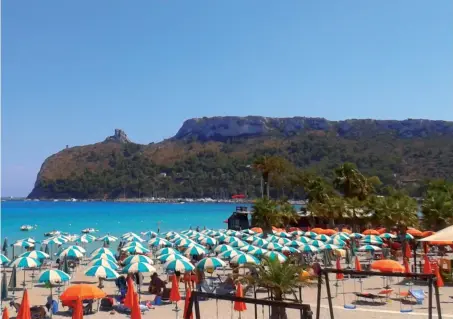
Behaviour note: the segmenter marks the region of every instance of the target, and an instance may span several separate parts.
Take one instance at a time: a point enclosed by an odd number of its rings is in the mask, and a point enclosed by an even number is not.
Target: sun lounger
[[[381,301],[382,303],[384,296],[377,294],[368,293],[364,292],[360,293],[358,292],[353,293],[357,296],[357,301],[360,301],[361,299],[365,299],[365,301],[369,301],[370,300],[374,302],[377,300]]]

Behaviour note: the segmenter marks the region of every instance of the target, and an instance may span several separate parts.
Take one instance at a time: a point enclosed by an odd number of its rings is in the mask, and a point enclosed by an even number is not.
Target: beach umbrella
[[[64,257],[73,258],[79,258],[83,257],[83,253],[76,249],[72,248],[68,248],[64,250],[59,254],[60,258]]]
[[[15,266],[18,268],[35,268],[40,266],[41,264],[38,260],[28,257],[20,257],[16,259],[9,265],[11,266]]]
[[[65,301],[75,301],[78,299],[84,300],[85,299],[100,299],[106,297],[106,293],[101,290],[97,287],[93,285],[89,284],[77,284],[69,286],[60,296],[60,300]]]
[[[250,229],[247,229],[243,231],[243,233],[251,235],[255,234],[256,232]]]
[[[388,239],[395,239],[397,236],[393,234],[389,233],[384,233],[378,236],[381,238]]]
[[[217,253],[222,253],[226,251],[233,250],[233,249],[230,245],[222,244],[218,246],[213,250]]]
[[[207,253],[206,249],[203,248],[199,246],[192,246],[194,247],[190,247],[184,251],[184,255],[189,256],[198,256],[203,255]]]
[[[310,231],[306,231],[308,232],[305,232],[303,236],[313,239],[318,235],[317,233]]]
[[[181,247],[185,245],[191,244],[191,243],[195,244],[195,243],[192,239],[184,238],[180,238],[175,241],[174,242],[175,245],[179,247]]]
[[[243,237],[243,240],[249,243],[251,243],[256,240],[260,238],[259,237],[251,235],[252,236],[247,236]]]
[[[200,242],[201,243],[204,245],[214,246],[217,245],[217,240],[211,237],[207,237],[203,238]]]
[[[414,238],[414,236],[408,233],[406,234],[405,235],[406,240],[413,240]]]
[[[72,315],[72,319],[83,319],[83,303],[81,299],[79,298],[78,298],[73,305]]]
[[[2,275],[1,292],[1,299],[2,301],[8,299],[8,294],[7,279],[6,272],[3,272]]]
[[[184,256],[179,254],[166,254],[164,255],[160,255],[158,258],[158,260],[162,263],[166,263],[166,262],[178,259],[180,260],[184,260],[188,262],[190,262],[190,260]]]
[[[130,242],[128,242],[122,247],[121,248],[135,247],[146,248],[142,243],[134,241]]]
[[[196,264],[196,268],[201,270],[214,269],[212,270],[219,268],[224,267],[227,265],[221,259],[214,257],[206,257],[201,260]]]
[[[140,236],[133,232],[128,232],[126,233],[125,233],[122,235],[121,236],[122,239],[127,239],[125,238],[133,237],[141,239]]]
[[[193,270],[196,268],[191,263],[181,259],[174,259],[176,260],[172,260],[165,263],[163,267],[168,271],[168,270],[173,271],[188,272]]]
[[[9,319],[9,317],[8,308],[6,307],[3,308],[2,319]],[[189,318],[192,319],[192,318],[193,317]]]
[[[260,261],[255,257],[251,255],[247,254],[239,254],[232,258],[230,262],[234,264],[240,265],[245,264],[254,264],[256,265],[260,263]]]
[[[378,236],[374,235],[366,235],[361,241],[362,244],[375,245],[381,245],[383,244],[383,240]]]
[[[287,252],[291,254],[296,253],[300,253],[300,250],[293,247],[287,246],[283,246],[281,250],[279,250],[283,253]]]
[[[423,272],[425,274],[432,274],[432,269],[430,261],[428,256],[425,254],[423,258],[424,259]]]
[[[80,239],[85,240],[88,242],[92,242],[96,240],[96,236],[89,234],[83,234],[80,238]]]
[[[262,248],[257,247],[253,250],[248,252],[250,254],[251,254],[255,256],[261,256],[265,254],[268,251]]]
[[[62,271],[58,270],[52,270],[54,269],[50,270],[46,270],[44,271],[39,275],[38,282],[43,283],[60,283],[65,282],[70,280],[70,275]]]
[[[239,312],[239,318],[241,318],[241,312],[247,310],[246,304],[243,302],[239,301],[235,301],[234,304],[234,310]],[[242,285],[239,281],[236,286],[236,297],[243,298],[244,296]]]
[[[291,238],[292,236],[292,235],[285,232],[277,232],[276,235],[283,238]]]
[[[330,236],[324,234],[320,234],[318,235],[313,239],[318,240],[325,242],[328,242],[326,241],[330,240]]]
[[[114,236],[108,234],[101,237],[99,237],[95,240],[101,241],[114,242],[118,240],[118,238]]]
[[[249,252],[254,250],[259,247],[251,245],[247,245],[242,247],[239,250],[243,252]]]
[[[305,232],[300,230],[296,230],[289,233],[293,236],[303,236]]]
[[[100,259],[106,259],[111,261],[115,263],[116,263],[116,260],[112,255],[104,253],[98,253],[100,254],[96,254],[96,255],[91,257],[91,260]]]
[[[156,272],[156,269],[151,265],[147,263],[139,262],[137,263],[131,263],[124,267],[122,271],[122,273],[139,273]]]
[[[179,252],[172,248],[170,248],[166,247],[168,248],[163,248],[159,250],[156,252],[156,256],[158,256],[168,254],[174,254]]]
[[[365,236],[359,233],[352,233],[348,236],[351,238],[357,239],[361,239],[365,237]]]
[[[296,248],[304,245],[305,243],[301,242],[303,241],[296,240],[292,240],[285,244],[285,246],[291,247],[295,247]]]
[[[191,289],[189,289],[187,288],[186,290],[184,306],[183,318],[186,319],[193,319],[193,315],[191,312],[190,316],[188,313],[190,305],[191,293]]]
[[[238,241],[230,242],[230,246],[234,248],[240,248],[245,246],[248,245],[248,244],[241,240],[236,240]]]
[[[49,255],[43,252],[35,250],[31,251],[29,251],[22,254],[18,257],[29,257],[38,260],[42,261],[40,260],[46,259],[50,257]]]
[[[287,238],[280,238],[275,242],[281,245],[286,245],[286,244],[291,242],[291,240]]]
[[[114,270],[116,270],[120,267],[118,265],[110,260],[106,259],[94,259],[96,260],[92,260],[89,264],[89,266],[101,266],[108,267]]]
[[[278,236],[272,235],[268,235],[267,238],[268,241],[271,242],[276,242],[279,238]]]
[[[225,243],[233,244],[231,243],[236,242],[240,240],[241,239],[236,238],[238,237],[230,236],[226,236],[223,240],[224,244]]]
[[[335,245],[331,244],[327,244],[319,249],[323,250],[327,250],[330,251],[334,250],[339,249],[339,247]]]
[[[165,239],[157,237],[155,237],[148,241],[148,244],[153,247],[170,247],[174,245],[169,241]]]
[[[358,271],[362,271],[362,269],[360,261],[358,257],[355,257],[355,270]]]
[[[224,234],[219,234],[221,235],[215,236],[219,243],[224,243],[224,240],[228,237]]]
[[[151,265],[155,264],[154,263],[151,258],[148,257],[143,255],[133,255],[135,256],[130,256],[123,260],[122,263],[125,265],[127,265],[131,263],[142,262],[147,263]]]
[[[229,260],[235,256],[239,254],[243,254],[241,252],[235,249],[233,250],[226,251],[218,255],[217,257],[222,259],[225,260]]]
[[[318,252],[318,248],[312,245],[306,244],[298,248],[302,253],[314,253]]]
[[[93,266],[84,272],[86,276],[101,278],[104,279],[115,279],[119,277],[119,274],[114,270],[108,267],[102,266]]]
[[[51,237],[47,239],[42,241],[42,244],[48,245],[52,244],[61,245],[65,243],[66,242],[63,238],[57,237]]]
[[[179,236],[179,234],[173,231],[170,231],[166,233],[165,232],[164,237],[168,239],[169,238],[171,238],[175,236],[175,235]]]
[[[321,241],[317,240],[314,240],[309,244],[316,247],[319,249],[320,249],[325,246],[325,243]]]
[[[372,245],[364,245],[360,247],[359,246],[358,251],[362,252],[371,251],[369,252],[381,251],[382,249],[380,247]]]
[[[327,244],[332,244],[337,246],[342,247],[347,244],[344,241],[339,238],[333,238],[328,241],[327,240]]]
[[[267,252],[263,255],[271,260],[277,260],[281,263],[285,262],[286,260],[288,258],[281,253],[276,251],[269,251]]]
[[[377,230],[373,229],[368,229],[362,232],[363,235],[377,235],[378,237],[379,233]]]
[[[121,248],[122,251],[127,251],[128,253],[135,254],[141,254],[148,253],[151,251],[148,249],[143,247],[135,246],[127,246],[129,247]]]
[[[31,248],[35,246],[35,244],[24,240],[20,240],[22,241],[18,241],[13,244],[13,246],[18,247],[27,248]]]
[[[77,245],[70,245],[72,246],[68,246],[67,249],[74,249],[79,251],[83,254],[87,253],[86,252],[85,248],[82,247]]]
[[[369,267],[373,270],[377,270],[383,272],[393,272],[400,273],[404,272],[404,267],[396,261],[387,259],[383,259],[383,260],[374,261]]]
[[[115,254],[111,249],[103,247],[99,248],[98,248],[91,253],[90,256],[94,256],[100,254],[108,254],[112,256],[113,258],[115,255]]]
[[[283,246],[277,243],[273,242],[269,242],[269,243],[262,246],[261,247],[265,249],[273,251],[274,250],[279,251],[281,250]]]
[[[147,236],[151,238],[153,237],[157,237],[159,235],[156,232],[149,230],[148,231],[142,232],[141,233],[142,236]]]
[[[29,304],[28,290],[26,289],[24,289],[24,291],[21,304],[17,314],[16,319],[31,319],[30,302]]]
[[[333,238],[330,239],[339,239],[343,241],[346,241],[350,239],[349,234],[341,232],[331,237]]]
[[[0,255],[0,261],[1,265],[3,265],[9,263],[10,261],[5,255],[1,254]]]

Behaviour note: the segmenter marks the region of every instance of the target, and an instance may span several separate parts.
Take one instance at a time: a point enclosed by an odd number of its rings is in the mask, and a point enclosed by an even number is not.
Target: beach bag
[[[162,300],[161,296],[156,296],[153,302],[154,305],[158,306],[162,305]]]

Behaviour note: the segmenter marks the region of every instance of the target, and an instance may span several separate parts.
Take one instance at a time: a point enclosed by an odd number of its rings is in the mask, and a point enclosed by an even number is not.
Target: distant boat
[[[34,229],[35,228],[31,225],[22,225],[20,228],[21,231],[29,231]]]
[[[44,236],[49,237],[58,236],[62,233],[60,231],[56,230],[50,232],[44,233]]]
[[[80,232],[87,234],[87,233],[91,233],[96,232],[96,229],[92,228],[87,228],[85,229],[84,229]]]

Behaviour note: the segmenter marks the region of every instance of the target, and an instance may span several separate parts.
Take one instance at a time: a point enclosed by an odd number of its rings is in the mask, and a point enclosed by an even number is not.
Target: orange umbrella
[[[422,236],[420,237],[427,237],[432,235],[436,233],[433,231],[424,231],[423,233],[422,231]]]
[[[128,287],[126,295],[124,301],[124,305],[129,308],[132,309],[134,303],[135,293],[135,289],[133,281],[131,276],[128,276],[127,283],[127,287]]]
[[[186,289],[185,303],[184,306],[183,318],[186,319],[188,318],[187,313],[189,309],[190,300],[191,296],[191,291],[190,289]],[[190,319],[194,318],[193,317],[193,313],[190,314]]]
[[[329,235],[329,236],[333,235],[337,233],[337,231],[332,229],[325,229],[327,230],[323,230],[322,234]]]
[[[410,228],[412,229],[408,229],[406,232],[410,234],[415,237],[422,237],[423,235],[423,233],[421,231],[414,228]]]
[[[405,273],[410,273],[410,268],[409,263],[407,258],[403,258],[404,270]]]
[[[67,288],[60,297],[60,300],[65,301],[75,301],[79,298],[83,300],[86,299],[99,299],[105,297],[107,294],[100,289],[93,285],[85,284],[76,284],[78,285],[73,285]]]
[[[338,257],[336,260],[336,268],[337,270],[341,270],[340,258]],[[343,280],[344,278],[344,274],[342,273],[337,273],[336,275],[336,279],[339,280]]]
[[[358,257],[355,257],[355,270],[358,271],[362,271],[362,268]]]
[[[173,275],[172,278],[172,285],[170,293],[170,301],[175,302],[177,302],[181,300],[181,297],[179,291],[179,285],[177,281],[177,279],[175,275]]]
[[[73,309],[72,319],[82,319],[83,317],[83,307],[82,300],[79,298],[78,298]]]
[[[406,242],[405,249],[406,247],[405,252],[405,256],[406,258],[410,258],[412,257],[412,253],[411,248],[408,242]]]
[[[383,259],[385,260],[380,260],[376,261],[371,264],[371,269],[376,270],[383,272],[400,272],[398,273],[404,272],[404,267],[396,261],[387,259]]]
[[[23,295],[22,301],[16,318],[19,319],[31,319],[30,304],[29,305],[28,291],[29,290],[25,289]]]
[[[438,246],[444,246],[453,244],[453,241],[437,241],[433,242],[429,242],[428,241],[429,245]]]
[[[368,229],[366,230],[361,234],[366,235],[380,235],[378,231],[373,229]]]
[[[436,265],[435,268],[435,272],[437,280],[436,281],[437,287],[442,287],[444,286],[444,282],[442,277],[440,273],[440,270],[438,265]]]
[[[319,228],[313,228],[311,231],[318,234],[322,234],[324,230],[325,229]]]
[[[262,233],[263,232],[262,228],[258,227],[255,227],[251,228],[251,230],[257,233]]]
[[[432,274],[432,269],[430,261],[427,255],[425,253],[424,257],[424,261],[423,272],[425,274]]]
[[[381,228],[376,231],[380,234],[382,234],[386,232],[386,228]]]
[[[351,234],[352,232],[350,229],[344,228],[342,230],[343,233]]]
[[[241,312],[246,310],[246,304],[243,302],[235,301],[234,304],[234,310]],[[239,282],[237,285],[236,293],[236,297],[238,297],[243,298],[244,294],[243,293],[243,289],[241,284]]]
[[[2,319],[9,319],[8,309],[6,306],[3,310]]]

